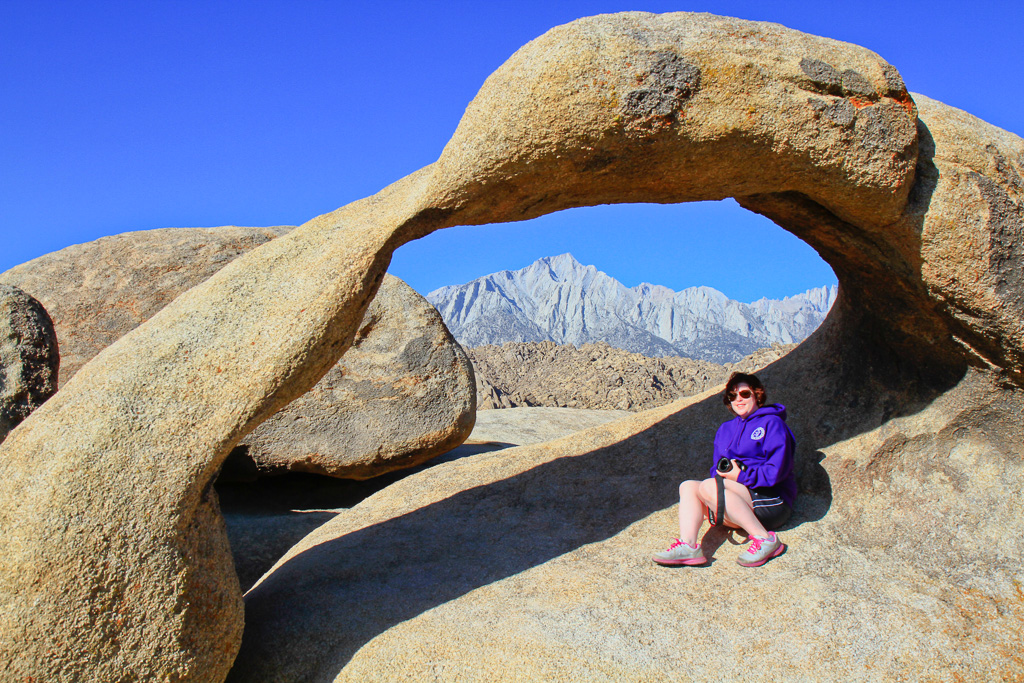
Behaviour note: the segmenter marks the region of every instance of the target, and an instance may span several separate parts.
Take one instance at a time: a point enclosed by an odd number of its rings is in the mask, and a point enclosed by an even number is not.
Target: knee
[[[697,486],[697,495],[705,502],[709,503],[717,501],[717,487],[714,479],[707,479],[700,482],[694,482]]]
[[[700,482],[689,480],[681,483],[679,487],[679,495],[681,500],[684,499],[699,497],[698,491]]]

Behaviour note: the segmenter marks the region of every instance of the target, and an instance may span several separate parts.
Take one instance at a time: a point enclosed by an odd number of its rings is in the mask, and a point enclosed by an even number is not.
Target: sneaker
[[[666,550],[655,554],[652,558],[655,563],[668,566],[683,565],[701,565],[708,562],[703,553],[698,542],[694,547],[676,538],[674,543]]]
[[[774,532],[770,532],[767,538],[750,537],[751,542],[747,549],[743,552],[737,560],[737,563],[746,567],[755,567],[763,565],[769,560],[781,554],[785,551],[786,547],[778,538]]]

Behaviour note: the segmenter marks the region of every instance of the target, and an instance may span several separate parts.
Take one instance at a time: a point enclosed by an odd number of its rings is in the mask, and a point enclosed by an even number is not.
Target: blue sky
[[[518,48],[553,26],[587,15],[618,11],[702,11],[776,23],[869,47],[897,66],[910,88],[968,111],[1019,135],[1024,133],[1021,35],[1024,13],[1020,2],[617,2],[597,0],[589,2],[338,2],[299,0],[285,2],[0,0],[0,271],[55,249],[123,231],[178,226],[297,224],[365,196],[436,159],[483,80]],[[568,251],[631,286],[645,280],[678,289],[704,283],[740,300],[784,296],[835,280],[830,270],[808,246],[767,221],[730,203],[596,207],[564,212],[525,223],[449,229],[400,248],[390,270],[423,292]]]

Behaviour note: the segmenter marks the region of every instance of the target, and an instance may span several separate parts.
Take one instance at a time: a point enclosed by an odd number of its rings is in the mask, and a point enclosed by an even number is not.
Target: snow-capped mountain
[[[594,266],[584,266],[569,254],[543,258],[520,270],[494,273],[465,284],[440,288],[427,295],[459,342],[468,347],[516,341],[546,341],[577,345],[602,340],[616,347],[654,357],[683,356],[717,362],[731,362],[775,342],[790,343],[802,341],[822,322],[837,295],[837,285],[826,286],[780,300],[763,299],[749,304],[734,301],[711,287],[695,287],[676,292],[666,287],[644,283],[630,289]]]

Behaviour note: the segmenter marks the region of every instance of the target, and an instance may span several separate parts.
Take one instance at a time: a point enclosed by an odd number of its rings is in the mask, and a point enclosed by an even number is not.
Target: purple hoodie
[[[759,408],[746,418],[737,417],[722,424],[716,434],[714,441],[714,458],[710,473],[715,476],[717,461],[723,457],[737,460],[746,465],[747,469],[739,473],[737,481],[751,489],[770,489],[761,493],[779,495],[788,505],[793,506],[797,493],[794,465],[795,438],[785,422],[786,410],[782,404],[770,404]]]

